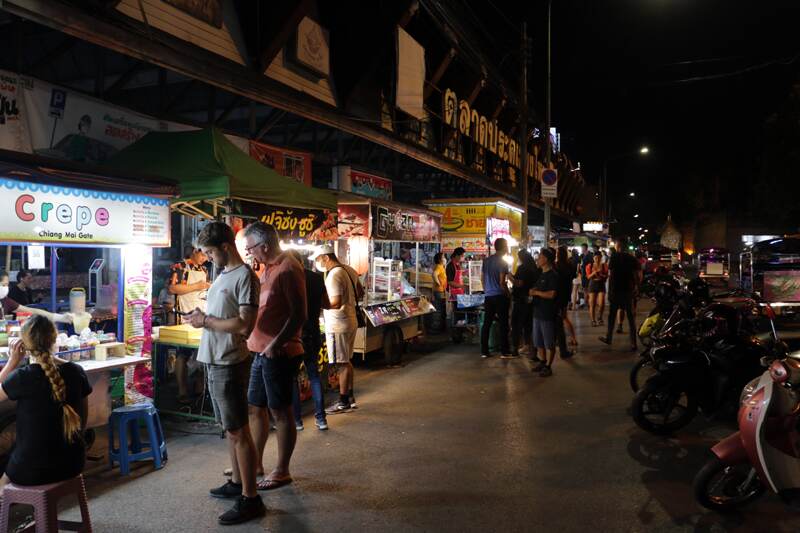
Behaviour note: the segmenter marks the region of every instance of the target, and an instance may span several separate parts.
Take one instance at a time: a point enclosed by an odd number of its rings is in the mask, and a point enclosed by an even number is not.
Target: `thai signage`
[[[285,240],[296,239],[314,241],[335,240],[338,235],[337,230],[336,213],[329,210],[313,210],[275,207],[277,208],[267,208],[261,217],[262,221],[275,227],[280,237]]]
[[[498,121],[482,115],[475,109],[473,109],[467,100],[459,99],[454,90],[445,89],[443,99],[443,122],[464,136],[470,138],[480,147],[498,157],[499,160],[517,169],[521,168],[521,151],[517,140],[499,128]],[[528,177],[534,177],[537,165],[533,154],[528,153]]]
[[[0,241],[106,244],[140,244],[164,248],[170,244],[170,216],[168,200],[139,195],[110,193],[32,183],[0,178],[0,212],[8,213],[0,230]]]
[[[388,200],[392,200],[392,181],[382,177],[350,169],[350,191],[354,193],[370,197]]]
[[[338,209],[338,231],[340,239],[346,239],[350,237],[361,236],[370,237],[370,212],[368,204],[339,204]]]
[[[372,238],[378,240],[414,242],[438,242],[440,238],[440,217],[383,205],[371,205],[372,227]]]
[[[495,207],[487,205],[474,205],[470,206],[432,206],[431,209],[443,214],[442,223],[442,231],[449,233],[480,234],[485,234],[486,230],[486,221],[493,211]]]

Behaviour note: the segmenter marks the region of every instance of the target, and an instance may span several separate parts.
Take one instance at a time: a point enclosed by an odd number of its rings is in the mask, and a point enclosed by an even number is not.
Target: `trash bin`
[[[496,321],[494,321],[490,330],[489,341],[489,352],[498,352],[501,350],[499,327],[499,323]],[[478,332],[479,336],[482,331],[485,318],[485,311],[481,310],[479,317]]]

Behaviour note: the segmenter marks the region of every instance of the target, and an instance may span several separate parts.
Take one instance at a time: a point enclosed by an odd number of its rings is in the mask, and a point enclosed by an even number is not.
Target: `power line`
[[[794,63],[800,56],[800,52],[791,57],[776,59],[770,61],[729,72],[702,76],[698,76],[687,78],[662,82],[651,83],[650,86],[664,86],[683,83],[689,83],[701,81],[706,81],[720,79],[747,74],[776,65],[788,65]]]

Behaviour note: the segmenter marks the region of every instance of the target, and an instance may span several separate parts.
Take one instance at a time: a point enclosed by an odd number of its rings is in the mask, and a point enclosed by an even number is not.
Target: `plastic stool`
[[[126,475],[130,473],[130,462],[145,460],[153,458],[156,470],[162,468],[167,458],[167,449],[157,409],[152,404],[143,403],[114,409],[110,418],[108,430],[110,467],[114,468],[115,463],[119,463],[121,474]],[[138,423],[144,421],[148,432],[149,444],[143,450]],[[118,437],[119,447],[115,447],[115,433]],[[130,436],[130,447],[128,444]]]
[[[0,510],[0,533],[7,533],[8,529],[11,506],[15,504],[32,505],[34,509],[35,529],[36,533],[56,533],[60,530],[75,531],[87,533],[92,532],[84,480],[81,474],[74,478],[61,482],[52,484],[35,486],[20,486],[10,483],[4,488]],[[81,522],[59,521],[58,516],[57,504],[60,499],[71,494],[77,495],[81,513]]]

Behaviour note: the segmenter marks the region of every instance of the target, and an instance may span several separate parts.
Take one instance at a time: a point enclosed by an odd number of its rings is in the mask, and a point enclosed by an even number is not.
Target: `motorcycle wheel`
[[[629,378],[629,383],[631,388],[634,393],[637,393],[641,388],[657,371],[654,367],[652,362],[649,358],[641,357],[630,371]]]
[[[695,477],[693,488],[696,501],[705,508],[718,512],[729,512],[737,509],[753,501],[762,495],[765,489],[750,463],[730,465],[724,463],[716,456],[707,462]]]
[[[641,429],[656,435],[668,435],[686,426],[696,416],[698,405],[696,397],[689,392],[676,389],[668,383],[654,383],[651,379],[636,394],[632,402],[631,409],[633,420]]]

